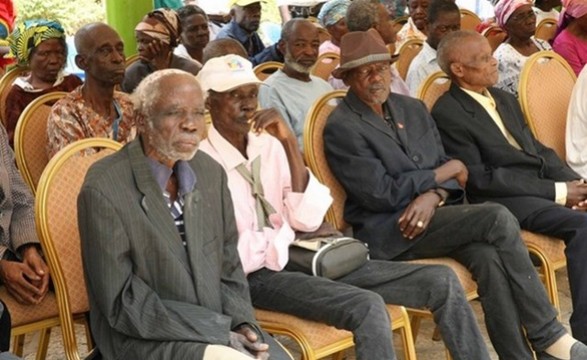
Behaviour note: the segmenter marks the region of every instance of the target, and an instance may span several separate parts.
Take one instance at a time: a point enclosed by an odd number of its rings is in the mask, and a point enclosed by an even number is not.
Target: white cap
[[[237,55],[231,54],[220,57],[212,58],[207,61],[199,72],[197,78],[205,94],[210,90],[218,92],[226,92],[246,84],[262,84],[262,81],[258,79],[253,70],[252,63],[246,59]]]

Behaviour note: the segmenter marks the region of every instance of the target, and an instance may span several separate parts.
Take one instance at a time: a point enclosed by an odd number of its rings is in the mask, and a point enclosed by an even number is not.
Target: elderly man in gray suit
[[[196,151],[205,131],[203,95],[197,80],[183,71],[170,69],[157,72],[144,79],[133,95],[133,102],[139,118],[140,138],[126,145],[121,151],[94,164],[88,172],[78,200],[79,222],[83,258],[91,309],[91,326],[98,347],[106,359],[208,359],[231,360],[257,358],[290,359],[283,349],[257,326],[246,281],[237,252],[237,234],[233,208],[225,174],[221,167],[204,153]]]

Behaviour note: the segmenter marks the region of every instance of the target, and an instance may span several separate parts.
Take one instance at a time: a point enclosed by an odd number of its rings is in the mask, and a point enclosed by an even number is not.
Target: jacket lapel
[[[506,128],[522,148],[523,151],[535,155],[534,147],[530,145],[529,141],[524,135],[520,126],[516,121],[515,117],[511,114],[515,114],[514,109],[510,108],[509,104],[504,101],[503,102],[503,98],[497,95],[490,89],[490,93],[491,93],[496,103],[497,110]]]
[[[197,268],[198,270],[193,276],[197,296],[200,304],[216,311],[222,312],[221,305],[217,300],[218,290],[215,283],[209,280],[217,276],[217,270],[210,258],[208,253],[214,253],[210,250],[206,250],[206,246],[215,247],[224,240],[215,238],[213,233],[209,233],[214,227],[209,222],[218,220],[207,216],[210,212],[206,209],[209,205],[205,202],[206,194],[208,190],[203,177],[199,177],[195,187],[193,191],[185,195],[184,200],[184,221],[187,245],[187,251],[189,254],[189,261],[192,268]],[[206,174],[207,171],[201,161],[198,161],[199,153],[189,162],[196,174]],[[217,189],[221,188],[217,185]]]
[[[387,126],[382,118],[381,118],[368,106],[356,96],[353,92],[349,90],[344,100],[352,111],[356,113],[361,119],[363,121],[373,128],[383,133],[395,141],[398,145],[403,146],[403,144],[394,131]]]
[[[141,207],[162,239],[167,242],[170,249],[187,271],[191,274],[191,270],[188,261],[186,252],[182,243],[182,240],[172,218],[170,211],[164,199],[159,186],[155,180],[142,148],[140,139],[129,144],[128,148],[132,170],[138,189],[142,194]]]

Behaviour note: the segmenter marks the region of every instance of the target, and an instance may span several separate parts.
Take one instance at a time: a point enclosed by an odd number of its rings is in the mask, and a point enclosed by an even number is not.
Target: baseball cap
[[[218,92],[226,92],[246,84],[262,84],[262,81],[258,79],[253,70],[252,63],[243,57],[232,54],[214,58],[207,61],[197,75],[198,80],[205,94],[210,90]]]

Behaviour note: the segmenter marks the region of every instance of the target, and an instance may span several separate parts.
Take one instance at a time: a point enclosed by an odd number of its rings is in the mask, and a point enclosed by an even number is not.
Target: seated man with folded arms
[[[460,284],[454,273],[448,267],[377,261],[371,261],[335,281],[285,269],[289,259],[288,248],[296,236],[294,231],[309,232],[317,229],[332,201],[329,190],[316,179],[305,167],[293,133],[275,109],[257,110],[257,98],[260,82],[253,73],[251,63],[241,57],[230,55],[208,60],[198,76],[207,95],[206,106],[213,119],[206,140],[202,141],[201,149],[222,165],[226,172],[239,235],[238,250],[249,284],[253,304],[257,307],[286,313],[353,331],[357,359],[395,360],[390,333],[390,321],[384,303],[430,309],[441,330],[442,336],[454,359],[470,360],[490,358]]]
[[[7,290],[19,303],[32,305],[40,303],[46,296],[49,285],[49,270],[42,257],[40,245],[36,232],[34,210],[34,197],[28,187],[24,182],[15,164],[14,154],[8,143],[8,137],[4,127],[0,126],[0,257],[0,286],[5,286]]]
[[[306,115],[313,103],[323,95],[333,90],[327,82],[320,78],[310,74],[312,68],[317,61],[320,42],[318,29],[310,21],[303,19],[292,19],[283,26],[282,36],[278,46],[285,55],[285,62],[283,68],[275,72],[264,81],[265,85],[260,88],[259,95],[259,102],[262,108],[275,108],[293,131],[301,148],[303,148],[303,132]]]
[[[428,8],[428,36],[421,50],[412,61],[407,72],[406,82],[409,88],[411,96],[416,97],[419,89],[428,76],[436,72],[441,71],[437,61],[437,47],[442,38],[451,32],[460,30],[461,15],[458,7],[455,5],[453,0],[432,0]]]
[[[438,56],[440,66],[452,79],[452,86],[436,103],[432,111],[448,154],[463,161],[469,169],[467,196],[471,203],[492,201],[507,207],[514,215],[523,229],[565,240],[568,273],[573,309],[570,324],[574,336],[582,342],[587,342],[587,244],[587,183],[560,159],[553,150],[543,145],[533,136],[524,119],[521,108],[515,96],[493,87],[498,80],[497,61],[492,55],[490,45],[484,37],[476,33],[461,31],[448,35],[440,44]]]
[[[193,75],[177,69],[167,69],[156,72],[144,79],[133,94],[133,102],[140,121],[140,137],[126,145],[123,149],[93,165],[87,175],[78,199],[79,223],[83,261],[89,295],[92,331],[98,348],[106,359],[184,359],[243,360],[252,357],[259,359],[292,359],[269,335],[261,331],[256,322],[247,284],[237,252],[237,231],[232,203],[224,170],[205,153],[198,151],[199,143],[205,133],[204,101],[199,84]]]
[[[118,33],[111,27],[103,23],[91,23],[80,28],[75,36],[75,44],[77,52],[76,63],[85,73],[85,83],[54,104],[48,120],[47,129],[47,154],[50,159],[61,149],[67,145],[78,140],[93,137],[106,137],[124,143],[134,139],[136,132],[134,114],[131,102],[127,94],[115,91],[115,87],[121,84],[124,77],[125,65],[124,45]]]
[[[534,356],[529,345],[537,352],[538,360],[555,359],[586,359],[587,347],[571,337],[557,319],[557,313],[550,303],[539,277],[520,238],[520,229],[516,218],[501,204],[460,205],[464,194],[463,188],[467,179],[467,169],[461,161],[448,158],[445,154],[434,121],[421,101],[389,92],[390,58],[384,43],[374,30],[366,32],[351,32],[342,38],[341,65],[335,74],[351,86],[349,92],[328,118],[324,131],[325,152],[330,167],[346,191],[345,220],[353,226],[354,235],[369,244],[371,258],[383,260],[408,260],[444,256],[454,258],[470,270],[477,282],[479,296],[483,306],[489,336],[500,359],[532,360]]]

